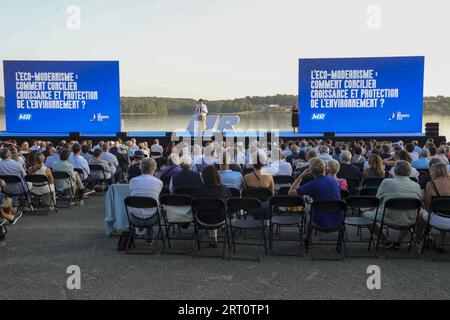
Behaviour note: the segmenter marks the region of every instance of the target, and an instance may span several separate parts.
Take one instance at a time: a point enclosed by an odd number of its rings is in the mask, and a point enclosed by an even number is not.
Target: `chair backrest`
[[[415,177],[410,177],[410,180],[415,182],[418,183],[418,179]]]
[[[9,175],[1,175],[0,178],[1,180],[5,181],[6,185],[7,184],[21,183],[22,181],[20,177],[19,176]]]
[[[125,208],[126,207],[130,207],[134,208],[147,209],[158,207],[158,205],[157,201],[153,198],[149,197],[135,196],[129,196],[124,199]]]
[[[163,187],[160,193],[160,195],[170,195],[171,193],[169,188],[165,187]]]
[[[64,171],[54,171],[53,174],[53,178],[56,180],[63,180],[70,179],[71,177],[71,176],[68,172]]]
[[[106,174],[104,169],[101,165],[95,164],[90,164],[89,166],[91,173],[96,172],[101,172],[103,176],[104,179],[106,179]]]
[[[263,202],[267,201],[273,195],[271,190],[270,190],[266,188],[248,188],[248,189],[242,191],[242,197],[251,198],[255,198]]]
[[[154,151],[156,152],[151,152],[150,155],[152,157],[162,157],[162,153],[160,152]]]
[[[233,197],[237,197],[237,198],[241,197],[241,191],[239,189],[235,188],[228,188],[232,196]]]
[[[304,201],[302,197],[296,196],[277,195],[270,198],[270,207],[272,210],[274,206],[279,207],[287,207],[289,208],[302,206],[304,205]]]
[[[226,218],[226,204],[224,200],[216,198],[194,198],[191,203],[191,207],[196,218],[198,220],[205,223],[212,224],[219,224],[224,222]],[[207,214],[203,214],[203,212],[207,212]]]
[[[196,196],[195,195],[196,189],[194,188],[176,188],[178,189],[174,190],[174,194],[181,194],[188,195],[192,197]]]
[[[278,176],[273,176],[274,183],[277,184],[289,184],[293,183],[295,179],[292,176],[288,175],[280,175]]]
[[[376,196],[378,189],[376,188],[364,188],[360,190],[359,195],[362,196]]]
[[[402,210],[420,210],[422,206],[422,204],[421,200],[414,198],[393,198],[395,199],[390,199],[386,201],[384,205],[385,209]]]
[[[290,189],[290,187],[284,186],[285,187],[281,187],[279,190],[278,188],[277,195],[288,195],[288,193]]]
[[[379,200],[377,197],[373,196],[351,196],[344,200],[346,202],[348,207],[353,208],[375,208],[379,206]]]
[[[35,174],[33,175],[29,175],[25,176],[25,181],[34,184],[46,184],[48,183],[48,179],[46,175],[39,174]]]
[[[84,175],[84,173],[82,169],[80,168],[74,168],[75,173],[76,171],[80,176],[81,177],[85,176]]]
[[[450,197],[446,196],[447,197],[434,197],[432,198],[431,207],[431,211],[434,213],[447,218],[450,218]]]
[[[417,171],[418,171],[420,175],[425,175],[429,174],[429,169],[417,169]]]
[[[231,198],[227,200],[226,204],[227,208],[230,213],[239,211],[240,210],[248,211],[253,210],[257,210],[261,208],[261,203],[258,199],[252,198]]]
[[[160,202],[162,205],[171,206],[190,206],[191,204],[191,197],[186,195],[173,195],[168,194],[160,196]]]
[[[348,189],[349,193],[353,195],[356,195],[358,190],[358,187],[360,183],[360,180],[357,178],[345,178],[346,182],[347,180]]]
[[[317,200],[319,201],[314,201],[311,206],[311,211],[313,212],[317,212],[334,213],[340,211],[344,211],[344,213],[347,209],[347,205],[345,201],[339,200]]]
[[[362,187],[365,188],[378,188],[382,182],[385,178],[365,178],[362,183]]]
[[[345,199],[349,197],[351,193],[349,191],[345,190],[340,190],[341,199]]]
[[[253,171],[255,170],[252,168],[245,168],[243,169],[244,175],[254,172]]]

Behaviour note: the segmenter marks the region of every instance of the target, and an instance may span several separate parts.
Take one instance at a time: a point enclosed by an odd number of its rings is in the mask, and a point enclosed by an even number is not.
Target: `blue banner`
[[[34,133],[45,132],[72,132],[99,133],[120,132],[120,100],[119,61],[4,61],[5,108],[6,128],[8,132]]]
[[[303,133],[322,133],[326,132],[345,133],[420,133],[422,129],[424,62],[424,57],[388,57],[384,58],[343,58],[321,59],[299,59],[299,131]]]

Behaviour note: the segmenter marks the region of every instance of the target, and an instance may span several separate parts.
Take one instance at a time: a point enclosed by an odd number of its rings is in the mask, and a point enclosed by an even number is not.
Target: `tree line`
[[[227,113],[250,112],[263,112],[273,110],[275,105],[283,107],[289,107],[297,104],[298,99],[297,95],[278,94],[271,96],[248,96],[244,98],[231,99],[227,100],[214,100],[206,101],[207,106],[210,113]],[[168,115],[173,114],[192,114],[196,103],[195,99],[180,98],[142,97],[120,97],[121,113],[138,113]],[[450,97],[437,96],[435,97],[424,97],[424,113],[450,114]],[[4,111],[4,97],[0,97],[0,110]]]

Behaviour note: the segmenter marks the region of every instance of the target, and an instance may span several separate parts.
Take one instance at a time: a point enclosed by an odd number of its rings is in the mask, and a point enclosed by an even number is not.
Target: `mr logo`
[[[322,113],[314,113],[313,115],[312,113],[312,118],[310,119],[315,120],[324,120],[326,116],[326,114]]]
[[[21,121],[27,121],[31,120],[32,116],[32,114],[19,114],[18,116],[18,120]]]

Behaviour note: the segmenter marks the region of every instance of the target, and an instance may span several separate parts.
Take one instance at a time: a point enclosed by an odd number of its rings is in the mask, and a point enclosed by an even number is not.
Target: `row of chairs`
[[[153,198],[137,197],[126,197],[125,202],[132,232],[135,227],[143,227],[131,222],[129,208],[159,208],[158,213],[152,217],[154,226],[158,226],[158,234],[154,253],[157,249],[159,239],[163,241],[163,253],[165,249],[165,238],[170,249],[173,240],[179,240],[170,237],[170,229],[177,225],[184,225],[186,221],[179,222],[170,220],[167,209],[171,207],[190,207],[192,211],[192,222],[187,223],[195,228],[191,238],[186,240],[196,241],[197,251],[200,250],[201,239],[199,235],[199,230],[223,229],[222,253],[221,257],[225,257],[226,247],[228,247],[228,257],[231,258],[231,253],[236,254],[236,245],[255,245],[259,248],[263,247],[267,255],[269,248],[274,256],[279,254],[273,250],[273,242],[278,241],[299,241],[299,253],[294,255],[303,256],[303,252],[310,252],[312,260],[316,259],[312,250],[315,245],[336,245],[336,250],[342,260],[347,256],[345,249],[346,242],[368,242],[368,252],[375,244],[375,257],[382,241],[380,236],[374,245],[374,231],[375,222],[361,216],[361,209],[371,208],[378,211],[379,199],[369,196],[352,196],[343,201],[316,201],[311,204],[309,219],[305,213],[305,203],[303,198],[278,195],[270,198],[268,209],[265,209],[262,201],[256,198],[231,198],[226,201],[220,199],[202,198],[193,198],[187,195],[180,194],[176,195],[163,195],[160,199],[161,209]],[[326,229],[314,223],[314,216],[317,212],[332,214],[339,212],[345,212],[345,218],[336,228]],[[421,208],[421,201],[417,199],[392,199],[385,203],[385,210],[417,210],[417,216]],[[383,211],[381,221],[381,230],[386,227],[398,231],[409,230],[408,252],[412,248],[416,249],[415,234],[415,223],[407,226],[392,225],[384,220],[385,211]],[[259,243],[236,242],[236,231],[248,231],[251,230],[260,230]],[[433,209],[435,213],[450,216],[450,199],[446,198],[433,199]],[[370,239],[364,240],[361,232],[359,240],[349,241],[347,237],[346,227],[356,227],[359,231],[363,228],[368,228],[370,232]],[[314,241],[313,231],[323,233],[338,233],[338,238],[336,242]],[[208,225],[202,222],[200,213],[204,210],[216,213],[216,223]],[[281,227],[293,227],[298,229],[298,238],[281,238]],[[353,214],[346,216],[350,208]],[[429,227],[425,238],[429,238]],[[287,209],[302,208],[297,211]],[[265,235],[269,228],[269,237]],[[417,258],[417,250],[413,251]],[[259,251],[256,260],[259,260]],[[275,233],[280,235],[275,238]]]

